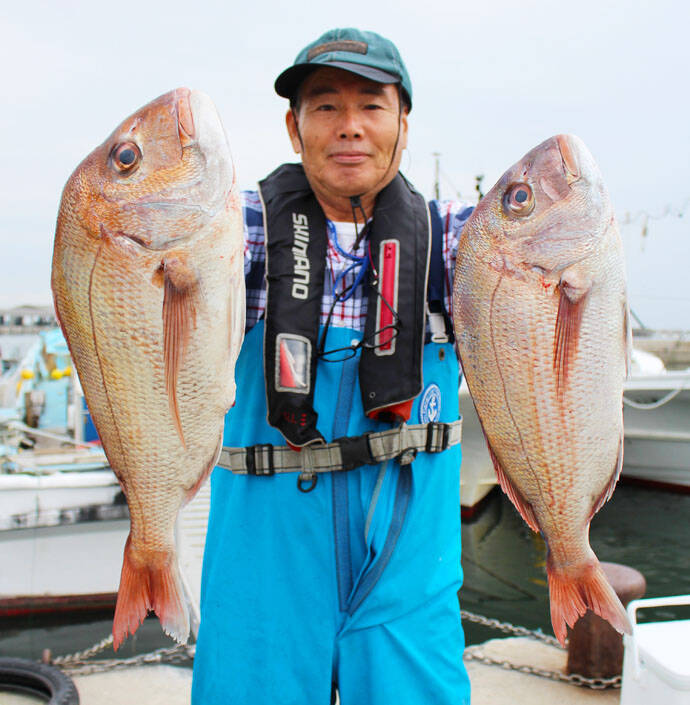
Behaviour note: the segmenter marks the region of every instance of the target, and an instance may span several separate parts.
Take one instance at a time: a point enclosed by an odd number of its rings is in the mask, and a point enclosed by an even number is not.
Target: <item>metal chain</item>
[[[79,664],[104,650],[113,643],[113,636],[111,634],[93,646],[80,652],[75,652],[74,654],[62,656],[51,659],[51,664],[65,668],[66,668],[74,664]]]
[[[63,669],[71,675],[82,675],[149,664],[176,663],[193,660],[195,653],[195,645],[185,645],[181,644],[125,659],[88,660],[112,644],[114,638],[110,635],[91,647],[82,651],[52,659],[51,663]],[[482,653],[481,646],[470,646],[465,649],[464,660],[499,666],[503,668],[594,689],[621,688],[621,675],[610,678],[588,678],[579,674],[568,674],[525,665],[517,665],[505,660],[494,659]],[[532,638],[562,650],[563,648],[557,639],[538,630],[532,630],[461,609],[461,619],[517,636]]]
[[[470,646],[465,649],[463,659],[467,661],[475,661],[490,665],[496,665],[508,670],[512,670],[593,689],[620,688],[622,680],[621,675],[608,678],[589,678],[579,674],[565,674],[559,671],[552,671],[526,665],[518,665],[506,660],[500,660],[484,655],[481,650],[482,646]],[[517,636],[529,637],[562,650],[565,649],[556,638],[545,634],[539,630],[532,630],[506,622],[502,622],[473,613],[462,610],[461,615],[462,619]]]
[[[75,654],[69,657],[62,657],[61,662],[55,659],[52,664],[58,665],[71,676],[78,675],[83,675],[150,664],[173,663],[180,663],[194,659],[195,645],[189,645],[179,644],[173,647],[161,648],[151,652],[124,659],[108,659],[87,661],[76,658],[82,654]]]
[[[561,649],[563,648],[556,638],[545,634],[539,630],[531,630],[524,627],[514,625],[508,622],[503,622],[474,613],[463,610],[461,610],[461,615],[462,619],[468,621],[501,631],[505,633],[532,638]]]
[[[622,680],[621,676],[616,676],[609,678],[588,678],[579,674],[565,674],[559,671],[551,671],[527,665],[518,665],[505,660],[495,659],[486,655],[481,652],[480,646],[466,648],[463,658],[466,661],[476,661],[488,665],[496,665],[508,670],[512,670],[574,685],[586,687],[597,690],[611,687],[620,689]]]

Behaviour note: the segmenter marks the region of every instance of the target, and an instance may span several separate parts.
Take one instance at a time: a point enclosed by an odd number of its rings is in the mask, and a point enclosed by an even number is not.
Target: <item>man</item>
[[[469,704],[469,682],[462,661],[464,641],[456,595],[461,583],[460,552],[458,374],[449,315],[454,258],[459,231],[472,209],[464,204],[427,204],[398,173],[413,98],[410,79],[394,44],[374,33],[346,29],[330,31],[305,48],[276,81],[276,92],[291,101],[285,124],[301,165],[283,165],[260,183],[260,193],[245,193],[247,333],[236,369],[237,401],[227,418],[223,454],[212,478],[212,504],[204,563],[201,625],[196,652],[193,691],[194,705],[238,704],[328,704],[338,691],[342,705]]]

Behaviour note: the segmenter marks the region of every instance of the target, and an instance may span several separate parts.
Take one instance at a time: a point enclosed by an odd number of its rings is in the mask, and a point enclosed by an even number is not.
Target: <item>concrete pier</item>
[[[472,685],[472,705],[597,705],[617,705],[620,701],[620,689],[593,690],[472,661],[466,662]],[[165,665],[141,667],[74,677],[80,696],[81,705],[125,705],[131,703],[144,703],[148,705],[189,705],[191,696],[191,669]],[[492,640],[470,648],[497,659],[565,673],[568,652],[531,639],[522,637]],[[36,705],[37,700],[18,695],[6,695],[0,695],[1,705]]]

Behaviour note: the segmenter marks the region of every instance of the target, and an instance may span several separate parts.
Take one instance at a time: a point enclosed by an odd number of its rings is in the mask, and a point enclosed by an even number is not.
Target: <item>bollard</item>
[[[567,672],[579,674],[589,678],[610,678],[621,675],[623,659],[623,637],[606,621],[588,610],[575,624],[569,634]],[[643,597],[646,590],[646,582],[644,577],[638,570],[620,564],[601,562],[602,567],[609,582],[625,607],[631,600]]]

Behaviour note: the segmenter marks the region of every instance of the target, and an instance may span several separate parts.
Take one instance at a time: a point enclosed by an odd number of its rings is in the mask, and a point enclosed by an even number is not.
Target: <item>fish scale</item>
[[[234,365],[243,339],[245,306],[241,207],[226,137],[212,102],[202,93],[179,88],[154,100],[125,121],[77,167],[64,189],[55,237],[52,283],[56,309],[78,373],[90,411],[111,466],[121,484],[129,506],[131,529],[127,540],[113,628],[115,648],[136,629],[151,608],[158,614],[164,630],[179,641],[187,640],[189,619],[177,562],[174,537],[176,516],[212,469],[220,449],[225,413],[235,400]],[[120,149],[134,162],[117,162]]]
[[[629,630],[629,622],[618,599],[606,580],[588,541],[590,519],[611,494],[622,465],[622,394],[629,343],[626,291],[622,245],[600,173],[584,144],[577,137],[561,135],[543,142],[507,171],[480,203],[464,227],[459,244],[454,284],[454,321],[463,368],[501,486],[531,528],[542,533],[548,548],[547,561],[552,621],[556,636],[563,642],[569,627],[588,607],[610,621],[619,631]]]

